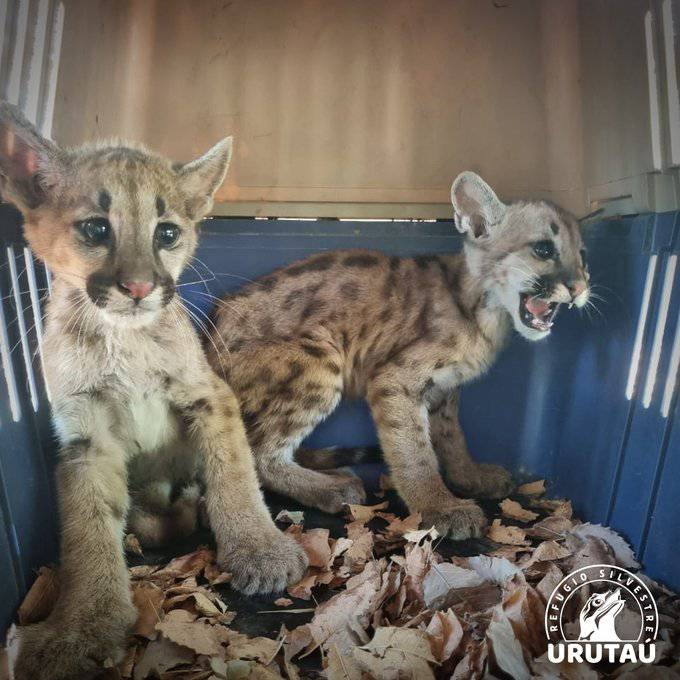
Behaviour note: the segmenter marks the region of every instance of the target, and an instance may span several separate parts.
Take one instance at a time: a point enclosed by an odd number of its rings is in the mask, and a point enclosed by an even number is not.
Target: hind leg
[[[326,474],[300,466],[294,459],[294,452],[304,438],[337,407],[342,393],[339,356],[329,342],[306,340],[278,343],[255,343],[237,353],[233,360],[230,372],[230,383],[239,397],[250,443],[252,447],[260,480],[265,488],[287,495],[304,504],[332,513],[340,512],[344,503],[362,503],[366,496],[362,484],[356,476],[342,473]]]
[[[449,398],[432,409],[429,415],[431,439],[447,481],[457,491],[466,496],[478,498],[502,498],[513,492],[514,486],[510,473],[501,466],[475,462],[470,455],[458,417],[459,395],[457,389]]]

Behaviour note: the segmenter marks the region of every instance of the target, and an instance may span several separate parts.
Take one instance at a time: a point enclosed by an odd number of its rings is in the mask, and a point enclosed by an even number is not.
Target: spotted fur
[[[359,480],[345,472],[331,475],[299,465],[293,454],[312,429],[335,409],[342,396],[367,398],[396,488],[411,510],[422,512],[425,524],[457,539],[479,535],[486,521],[483,512],[474,502],[454,496],[449,487],[466,496],[502,496],[512,490],[511,476],[499,466],[477,464],[470,458],[458,420],[457,388],[482,374],[492,364],[512,327],[532,341],[546,336],[550,331],[528,327],[519,316],[521,294],[551,301],[586,303],[588,287],[578,223],[570,214],[547,202],[501,203],[487,184],[473,173],[464,173],[454,182],[452,195],[458,228],[468,234],[462,254],[399,257],[367,251],[324,252],[281,269],[224,300],[217,310],[214,348],[225,348],[219,356],[213,347],[208,357],[215,368],[224,369],[240,401],[259,474],[264,486],[330,512],[339,512],[343,503],[358,502],[365,497]],[[550,260],[538,259],[534,245],[550,239],[556,253]],[[304,451],[297,457],[304,462],[319,463],[319,457]]]
[[[54,425],[61,446],[56,476],[61,522],[60,596],[53,612],[45,622],[22,630],[16,680],[72,680],[90,677],[105,659],[116,657],[137,614],[131,599],[122,541],[126,521],[147,542],[157,542],[195,528],[199,482],[205,488],[206,510],[217,542],[219,560],[234,576],[232,584],[246,593],[277,591],[300,578],[307,564],[299,544],[276,528],[263,501],[237,401],[229,386],[213,373],[174,286],[196,247],[196,221],[210,209],[213,194],[225,177],[231,152],[231,139],[224,140],[195,162],[175,165],[141,147],[112,143],[66,151],[45,140],[10,106],[0,103],[0,176],[3,196],[23,210],[26,237],[37,255],[47,263],[54,277],[47,313],[44,342],[45,377],[51,393]],[[159,229],[180,234],[169,247],[161,241]]]

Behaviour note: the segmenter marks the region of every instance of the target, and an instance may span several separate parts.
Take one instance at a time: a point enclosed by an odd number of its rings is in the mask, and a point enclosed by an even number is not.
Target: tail
[[[360,447],[350,448],[332,447],[320,449],[309,449],[301,448],[297,450],[294,457],[296,462],[304,467],[316,470],[328,470],[370,462],[379,462],[381,459],[379,446],[373,447]]]

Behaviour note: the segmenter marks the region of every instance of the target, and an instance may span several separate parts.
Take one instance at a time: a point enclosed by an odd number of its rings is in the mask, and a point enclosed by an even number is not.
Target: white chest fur
[[[171,411],[169,402],[164,394],[159,391],[145,391],[139,390],[131,393],[127,399],[121,400],[122,420],[124,435],[135,443],[136,447],[143,452],[153,452],[165,447],[173,442],[179,435],[176,415]]]
[[[109,429],[123,443],[129,455],[145,452],[155,452],[168,446],[181,435],[181,422],[171,407],[165,387],[164,379],[170,367],[181,375],[188,373],[181,364],[190,356],[192,350],[181,352],[170,343],[156,341],[150,334],[138,333],[84,336],[60,334],[57,327],[45,336],[48,350],[50,382],[55,400],[64,399],[64,409],[55,405],[55,424],[62,440],[67,441],[73,437],[71,417],[61,424],[58,413],[71,411],[68,405],[71,398],[78,398],[76,411],[89,410],[92,415],[89,427],[99,432],[102,440],[107,440]],[[89,409],[82,399],[87,394],[92,395],[92,403]]]

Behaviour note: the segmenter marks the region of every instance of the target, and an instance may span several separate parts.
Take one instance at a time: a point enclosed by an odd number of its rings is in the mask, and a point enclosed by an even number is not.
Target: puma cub
[[[49,266],[54,278],[48,307],[44,345],[45,376],[51,393],[54,425],[61,446],[56,474],[61,523],[61,590],[55,610],[45,622],[22,630],[16,680],[73,680],[91,676],[105,659],[116,655],[137,615],[131,599],[122,540],[127,517],[141,537],[157,542],[174,530],[174,519],[190,530],[194,524],[188,512],[199,476],[205,487],[207,513],[217,541],[219,562],[233,574],[233,586],[246,593],[277,591],[302,577],[308,561],[298,544],[276,528],[263,501],[236,397],[227,384],[214,374],[176,292],[176,280],[191,259],[197,242],[196,222],[210,210],[213,194],[225,177],[231,154],[231,137],[222,141],[196,161],[177,165],[138,146],[104,145],[65,150],[44,139],[14,108],[0,102],[0,174],[2,195],[23,211],[25,236],[36,254]]]
[[[262,485],[329,512],[338,512],[343,504],[361,502],[365,493],[356,477],[338,472],[327,474],[299,465],[293,456],[302,439],[338,405],[342,395],[367,398],[395,487],[412,512],[421,511],[425,526],[435,525],[439,532],[459,540],[482,533],[486,516],[476,503],[454,496],[442,478],[441,469],[451,487],[465,496],[501,497],[513,489],[511,477],[502,467],[475,463],[469,455],[458,419],[457,387],[480,375],[492,364],[512,326],[530,341],[547,337],[560,303],[586,304],[589,293],[585,254],[577,220],[565,211],[547,202],[502,203],[489,186],[476,174],[466,171],[455,180],[451,190],[457,228],[468,235],[461,254],[401,258],[368,251],[325,252],[281,269],[227,298],[216,314],[216,347],[225,346],[230,351],[220,358],[213,348],[208,357],[216,370],[226,369],[228,380],[238,396]],[[326,468],[323,456],[301,451],[297,460]]]

